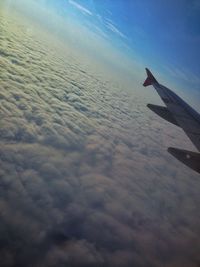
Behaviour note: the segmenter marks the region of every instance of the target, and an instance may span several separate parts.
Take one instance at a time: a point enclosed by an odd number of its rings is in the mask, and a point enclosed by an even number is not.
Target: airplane
[[[166,106],[160,106],[151,104],[147,104],[147,107],[161,117],[171,123],[177,126],[182,128],[185,133],[189,138],[197,149],[200,152],[200,114],[191,107],[176,94],[172,91],[158,82],[152,74],[148,68],[146,68],[147,77],[143,85],[144,87],[152,85],[155,89],[159,95]],[[190,168],[199,173],[200,173],[200,153],[189,151],[182,149],[172,147],[168,147],[168,152],[177,159]]]

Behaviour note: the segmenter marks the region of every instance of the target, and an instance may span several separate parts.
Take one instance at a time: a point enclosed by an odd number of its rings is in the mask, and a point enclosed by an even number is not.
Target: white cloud
[[[83,6],[72,0],[67,1],[69,2],[69,4],[73,5],[73,6],[83,13],[83,14],[92,16],[93,15],[92,12]]]
[[[109,40],[109,36],[99,27],[95,25],[93,25],[93,28],[96,33],[102,37],[107,40]]]
[[[115,26],[111,23],[109,22],[108,22],[106,23],[106,27],[114,33],[121,37],[122,38],[127,39],[127,36],[123,33]]]

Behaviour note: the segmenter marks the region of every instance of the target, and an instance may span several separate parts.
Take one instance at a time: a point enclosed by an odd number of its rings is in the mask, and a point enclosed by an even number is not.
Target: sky
[[[200,43],[200,1],[196,0],[187,1],[187,0],[166,1],[152,0],[135,1],[131,0],[103,0],[60,0],[56,1],[52,0],[37,0],[33,1],[23,1],[31,10],[29,2],[38,2],[43,4],[46,9],[50,7],[55,12],[63,17],[67,22],[72,21],[77,25],[77,29],[81,26],[90,32],[90,36],[82,28],[79,32],[73,28],[70,33],[81,37],[81,41],[77,39],[74,41],[80,44],[88,41],[87,45],[91,52],[104,59],[105,61],[112,56],[114,60],[113,68],[118,65],[122,68],[126,69],[129,76],[134,72],[132,62],[136,63],[138,68],[137,76],[141,79],[145,75],[144,68],[148,66],[164,85],[172,86],[175,91],[176,91],[199,111],[200,89],[200,55],[199,51]],[[127,56],[119,58],[119,54]],[[115,63],[117,57],[118,64]]]
[[[97,0],[63,0],[55,1],[51,0],[48,4],[53,6],[57,12],[67,18],[71,17],[78,21],[110,43],[124,54],[128,56],[130,60],[135,60],[143,66],[147,66],[161,75],[161,77],[184,92],[183,95],[190,96],[197,108],[200,98],[200,55],[199,51],[200,43],[200,1],[196,0],[186,1],[188,0],[164,1],[153,0],[149,1],[145,0],[141,1],[135,0],[115,0],[117,1],[107,0],[103,1]]]

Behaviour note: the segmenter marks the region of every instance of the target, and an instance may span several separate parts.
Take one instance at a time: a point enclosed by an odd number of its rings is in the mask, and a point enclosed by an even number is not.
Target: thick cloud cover
[[[167,146],[191,147],[181,131],[157,118],[146,109],[146,100],[133,89],[123,88],[98,72],[97,68],[86,60],[81,61],[76,52],[53,36],[13,13],[12,17],[1,13],[0,22],[0,187],[0,267],[21,266],[45,266],[49,267],[66,266],[181,266],[199,266],[200,262],[200,215],[200,177],[172,158],[166,151]]]

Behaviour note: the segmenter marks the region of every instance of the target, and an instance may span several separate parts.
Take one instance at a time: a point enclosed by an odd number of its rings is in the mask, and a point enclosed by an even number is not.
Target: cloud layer
[[[200,240],[199,194],[200,184],[199,176],[176,161],[166,151],[167,145],[191,146],[181,132],[148,112],[145,106],[147,101],[140,94],[120,87],[117,83],[100,73],[95,65],[78,57],[78,52],[28,21],[19,17],[14,12],[12,16],[0,17],[1,44],[0,54],[0,178],[0,263],[2,267],[21,266],[45,266],[49,267],[64,266],[163,266],[197,266],[200,262],[199,252]]]

